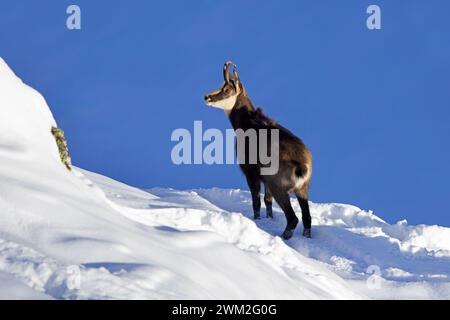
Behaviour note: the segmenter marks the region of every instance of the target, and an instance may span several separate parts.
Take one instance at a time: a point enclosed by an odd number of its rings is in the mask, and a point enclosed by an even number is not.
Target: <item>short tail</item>
[[[301,198],[306,200],[307,198],[308,200],[309,192],[310,182],[312,174],[312,166],[311,166],[307,164],[302,164],[296,161],[292,161],[295,165],[295,171],[294,171],[297,178],[301,180],[301,183],[295,191],[296,195]]]
[[[293,160],[292,163],[294,164],[295,168],[295,175],[300,178],[305,178],[309,173],[310,169],[308,165],[302,164],[300,162]]]

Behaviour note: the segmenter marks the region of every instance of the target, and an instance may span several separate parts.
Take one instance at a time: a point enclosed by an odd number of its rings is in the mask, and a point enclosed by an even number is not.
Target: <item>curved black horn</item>
[[[228,83],[230,82],[230,73],[229,68],[234,65],[231,61],[227,61],[224,65],[223,73],[225,82]]]

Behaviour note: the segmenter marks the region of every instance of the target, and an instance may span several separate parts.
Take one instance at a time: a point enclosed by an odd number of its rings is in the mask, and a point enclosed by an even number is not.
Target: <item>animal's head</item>
[[[234,106],[238,97],[244,90],[239,78],[235,65],[230,61],[229,61],[224,64],[223,71],[224,82],[220,88],[208,94],[204,97],[205,102],[207,105],[222,109],[229,112]],[[233,68],[233,72],[231,72],[230,68]]]

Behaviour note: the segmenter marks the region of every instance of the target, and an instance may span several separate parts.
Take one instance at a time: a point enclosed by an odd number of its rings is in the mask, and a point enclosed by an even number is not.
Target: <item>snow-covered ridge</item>
[[[43,97],[16,77],[4,61],[0,59],[0,298],[111,299],[118,298],[127,299],[186,298],[197,299],[230,298],[318,299],[411,298],[450,298],[450,229],[437,226],[410,226],[404,221],[391,226],[372,213],[348,205],[311,203],[314,230],[313,239],[300,238],[300,229],[288,243],[277,237],[284,227],[284,218],[278,207],[274,208],[275,220],[262,219],[256,223],[251,219],[251,199],[248,192],[239,190],[211,189],[180,191],[169,189],[140,190],[100,175],[76,168],[70,173],[60,161],[56,145],[50,131],[55,121]],[[372,265],[378,266],[383,278],[376,278],[377,288],[368,285],[367,268]],[[294,209],[299,213],[298,203],[293,202]]]

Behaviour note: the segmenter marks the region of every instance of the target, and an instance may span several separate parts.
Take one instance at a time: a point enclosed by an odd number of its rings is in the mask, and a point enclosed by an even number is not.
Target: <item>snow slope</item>
[[[16,77],[4,61],[0,59],[0,298],[49,299],[164,299],[186,298],[197,299],[231,298],[240,299],[325,299],[406,298],[450,298],[450,229],[436,226],[408,226],[405,222],[389,225],[371,213],[352,206],[333,204],[311,204],[314,227],[313,239],[302,239],[298,230],[294,238],[285,242],[278,237],[284,226],[284,217],[276,206],[274,222],[265,219],[255,222],[250,219],[250,197],[247,191],[215,189],[180,191],[169,189],[140,190],[105,177],[76,168],[70,173],[60,162],[56,145],[49,129],[56,123],[43,97]],[[367,274],[367,268],[375,264],[380,271],[380,277]],[[293,201],[294,208],[299,212],[298,204]]]

